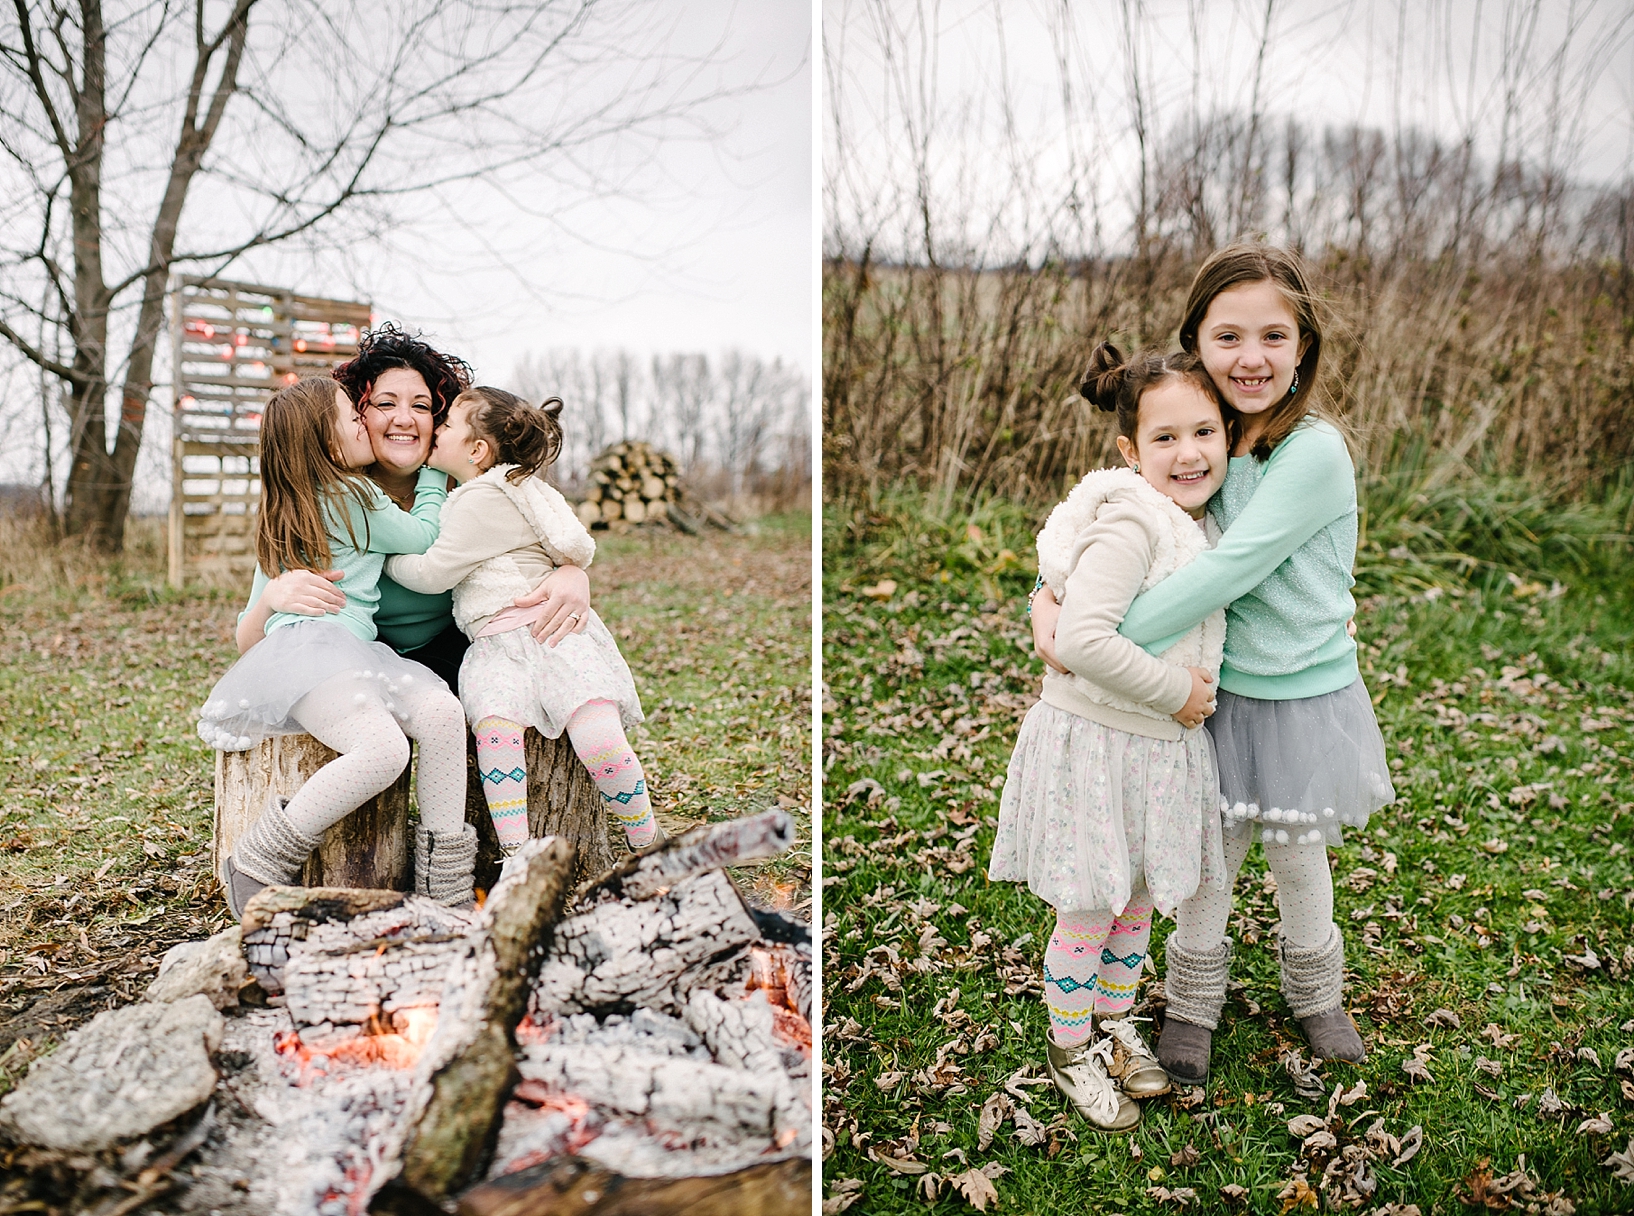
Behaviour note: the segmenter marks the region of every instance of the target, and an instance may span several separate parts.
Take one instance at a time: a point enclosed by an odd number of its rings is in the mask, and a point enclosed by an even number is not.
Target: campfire
[[[95,1185],[153,1196],[183,1186],[176,1167],[191,1162],[186,1189],[166,1200],[175,1211],[341,1215],[374,1211],[548,1212],[571,1195],[573,1212],[681,1211],[707,1197],[717,1211],[809,1211],[811,1134],[811,947],[806,925],[746,906],[722,866],[780,853],[793,842],[790,817],[778,811],[693,832],[572,892],[573,849],[559,838],[532,841],[510,862],[482,908],[468,913],[398,892],[270,887],[249,904],[241,927],[173,951],[144,1003],[101,1014],[40,1063],[0,1105],[0,1135],[15,1143],[12,1166],[60,1179],[78,1169],[81,1207]]]

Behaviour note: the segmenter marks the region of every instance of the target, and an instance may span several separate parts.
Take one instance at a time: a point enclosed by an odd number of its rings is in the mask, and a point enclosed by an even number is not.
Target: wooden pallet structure
[[[258,452],[260,415],[270,393],[305,376],[327,374],[332,367],[355,354],[363,331],[371,322],[371,304],[301,295],[292,290],[195,276],[177,276],[170,285],[174,376],[173,483],[168,533],[168,579],[177,588],[190,578],[247,582],[254,567],[254,521],[260,494]]]

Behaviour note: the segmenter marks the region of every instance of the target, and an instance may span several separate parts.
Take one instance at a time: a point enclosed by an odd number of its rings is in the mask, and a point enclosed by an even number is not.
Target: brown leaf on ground
[[[1423,1130],[1421,1125],[1414,1125],[1400,1140],[1398,1149],[1392,1163],[1392,1167],[1400,1167],[1412,1159],[1421,1150],[1423,1139]]]
[[[911,1175],[923,1174],[930,1169],[928,1165],[915,1159],[904,1150],[894,1149],[890,1146],[886,1146],[884,1151],[870,1145],[868,1152],[869,1158],[898,1174]]]
[[[1222,1186],[1219,1193],[1221,1198],[1234,1207],[1246,1204],[1250,1194],[1247,1188],[1234,1183]]]
[[[1456,1029],[1461,1027],[1461,1020],[1456,1013],[1449,1009],[1439,1007],[1424,1019],[1424,1024],[1428,1027],[1440,1027]]]
[[[861,1198],[864,1185],[862,1180],[850,1178],[836,1180],[830,1188],[830,1195],[822,1203],[822,1216],[836,1216],[844,1212]]]
[[[1620,1152],[1614,1152],[1600,1163],[1612,1170],[1615,1177],[1626,1184],[1634,1183],[1634,1137],[1631,1137],[1625,1149]]]
[[[1189,1143],[1182,1149],[1170,1155],[1170,1161],[1171,1167],[1184,1168],[1195,1166],[1201,1161],[1202,1155],[1193,1143]]]
[[[945,1180],[957,1191],[979,1212],[985,1212],[989,1203],[996,1203],[998,1199],[998,1192],[991,1179],[979,1169],[971,1168],[959,1174],[950,1176]]]
[[[1427,1064],[1432,1057],[1434,1051],[1429,1044],[1420,1044],[1414,1048],[1413,1055],[1404,1061],[1401,1066],[1403,1072],[1414,1082],[1433,1082],[1433,1077],[1429,1071]]]
[[[1578,1135],[1591,1135],[1596,1136],[1609,1135],[1613,1130],[1613,1125],[1608,1113],[1603,1112],[1580,1123],[1576,1130]]]
[[[1181,1207],[1191,1207],[1199,1201],[1195,1188],[1177,1188],[1172,1190],[1161,1186],[1153,1186],[1146,1189],[1146,1196],[1162,1203],[1166,1203]]]
[[[990,1146],[996,1132],[1010,1116],[1014,1106],[1009,1097],[1002,1093],[994,1093],[986,1100],[979,1113],[977,1150],[984,1153]]]
[[[1282,1204],[1279,1216],[1284,1216],[1288,1212],[1307,1208],[1313,1210],[1319,1210],[1319,1193],[1308,1185],[1308,1180],[1303,1176],[1296,1176],[1278,1193],[1277,1198]]]
[[[1489,1023],[1480,1033],[1480,1037],[1489,1039],[1497,1050],[1507,1050],[1518,1042],[1519,1035],[1507,1034],[1495,1023]]]

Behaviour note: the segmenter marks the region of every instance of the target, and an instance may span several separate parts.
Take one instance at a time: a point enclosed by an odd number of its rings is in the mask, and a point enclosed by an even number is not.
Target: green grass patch
[[[1042,1077],[1045,1019],[1037,977],[1053,914],[1024,888],[985,880],[1002,779],[1017,727],[1041,679],[1021,603],[1032,582],[1034,513],[994,502],[936,517],[910,497],[833,508],[825,521],[824,1179],[831,1210],[881,1213],[963,1209],[970,1170],[987,1168],[1001,1211],[1128,1214],[1178,1211],[1188,1189],[1200,1211],[1360,1210],[1462,1213],[1468,1200],[1518,1211],[1604,1213],[1634,1210],[1634,1189],[1601,1163],[1634,1138],[1634,1076],[1615,1062],[1634,1042],[1634,700],[1629,693],[1634,614],[1619,542],[1552,543],[1537,519],[1518,541],[1501,527],[1474,562],[1429,562],[1429,542],[1398,534],[1375,552],[1358,619],[1363,668],[1388,745],[1400,800],[1330,855],[1351,976],[1348,1001],[1371,1052],[1364,1065],[1323,1064],[1321,1097],[1302,1097],[1282,1059],[1305,1045],[1276,987],[1274,889],[1256,848],[1236,886],[1234,986],[1206,1092],[1153,1100],[1133,1135],[1105,1138],[1077,1120],[1050,1086],[1004,1088],[1019,1073]],[[1371,1145],[1376,1191],[1354,1204],[1287,1127],[1296,1115],[1326,1116],[1338,1085],[1354,1100],[1334,1107],[1343,1147]],[[1020,1092],[1043,1134],[1027,1146],[1011,1120],[984,1147],[979,1112],[992,1098]],[[1388,1141],[1422,1128],[1423,1148],[1402,1163]],[[1588,509],[1557,531],[1576,537],[1605,523]],[[1159,922],[1152,939],[1159,969],[1170,922]],[[1402,1065],[1417,1058],[1432,1079],[1415,1079]],[[1425,513],[1440,532],[1451,509]]]

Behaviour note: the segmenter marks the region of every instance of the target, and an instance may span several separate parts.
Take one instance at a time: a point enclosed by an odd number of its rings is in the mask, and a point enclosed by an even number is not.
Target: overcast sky
[[[1250,113],[1298,118],[1316,130],[1355,123],[1389,132],[1415,127],[1454,142],[1468,135],[1487,159],[1503,147],[1537,161],[1548,139],[1551,117],[1559,118],[1555,163],[1580,182],[1623,179],[1634,160],[1634,6],[1626,0],[1153,0],[1144,3],[954,0],[931,4],[828,0],[823,7],[823,146],[826,206],[866,227],[881,182],[914,183],[914,143],[927,150],[932,199],[982,230],[1023,165],[1039,201],[1064,193],[1068,148],[1082,149],[1094,168],[1094,185],[1125,221],[1135,185],[1131,64],[1138,65],[1149,128],[1158,136],[1184,114]],[[836,157],[836,108],[848,155]],[[850,181],[832,175],[842,161],[853,168]],[[910,199],[905,222],[918,220]]]

